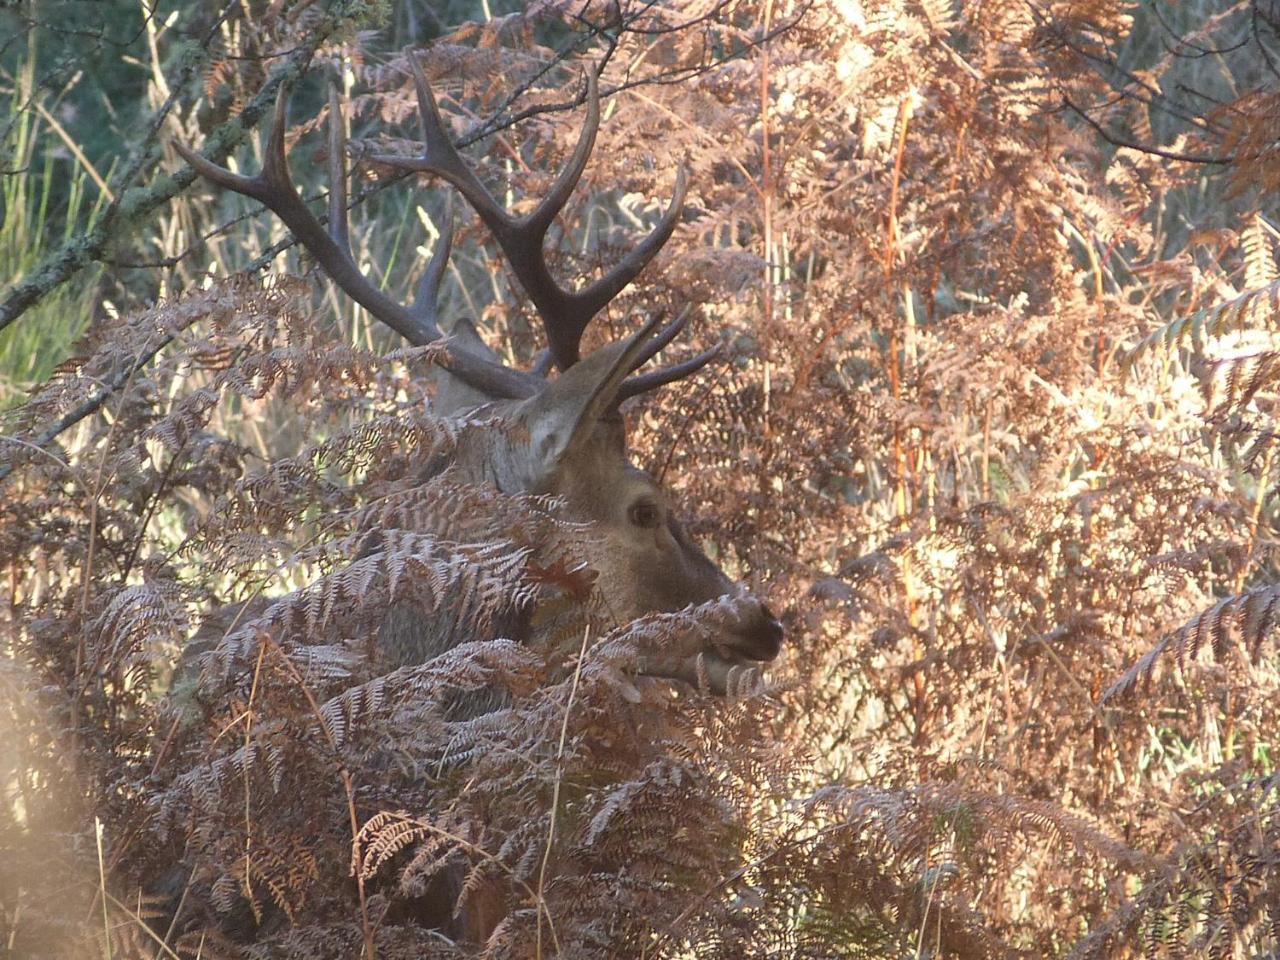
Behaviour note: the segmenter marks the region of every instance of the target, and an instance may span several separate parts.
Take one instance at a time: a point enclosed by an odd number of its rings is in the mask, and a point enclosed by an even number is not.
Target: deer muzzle
[[[765,603],[753,597],[740,595],[735,597],[724,597],[705,606],[710,611],[709,638],[704,635],[702,649],[682,654],[672,651],[667,655],[646,657],[641,664],[640,673],[645,676],[680,680],[714,695],[743,695],[758,687],[761,681],[763,664],[776,658],[780,652],[785,636],[785,628]]]
[[[773,661],[780,652],[786,634],[781,623],[765,604],[757,601],[755,615],[746,618],[737,643],[732,644],[731,649],[736,653],[749,660],[758,661]]]

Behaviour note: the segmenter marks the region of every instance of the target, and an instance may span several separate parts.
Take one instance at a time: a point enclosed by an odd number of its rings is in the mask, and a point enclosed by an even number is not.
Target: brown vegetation
[[[174,151],[126,158],[83,259],[103,263],[98,312],[75,355],[6,414],[0,428],[0,560],[4,561],[0,935],[17,956],[494,957],[1266,957],[1280,948],[1275,617],[1275,201],[1275,28],[1262,7],[937,3],[531,4],[525,13],[453,25],[427,45],[413,3],[397,6],[382,34],[366,8],[334,1],[203,11],[186,27],[205,58],[175,54],[154,130],[251,170],[255,146],[235,147],[233,115],[257,122],[290,72],[301,75],[287,146],[305,196],[319,196],[329,107],[315,78],[340,80],[349,109],[354,259],[395,299],[408,303],[450,191],[379,162],[417,137],[410,56],[426,67],[447,125],[486,181],[518,213],[532,207],[576,138],[583,63],[598,71],[604,112],[594,156],[547,243],[555,276],[590,281],[657,223],[680,161],[689,169],[686,209],[664,251],[586,332],[592,350],[691,305],[690,335],[666,351],[675,363],[721,344],[720,361],[627,409],[632,447],[679,500],[707,554],[770,601],[789,627],[786,650],[766,678],[723,696],[643,674],[654,658],[713,647],[736,613],[723,602],[624,621],[602,604],[587,562],[592,534],[558,499],[497,490],[464,471],[428,470],[511,426],[483,411],[446,417],[429,396],[441,345],[404,346],[336,296],[254,204],[198,184]],[[441,316],[470,316],[503,359],[527,369],[540,347],[534,313],[478,220],[460,212]],[[436,620],[458,643],[423,663],[389,662],[377,635],[398,603]],[[75,259],[52,259],[0,297],[0,327],[21,328],[42,296],[85,278]],[[500,636],[515,607],[533,609],[524,643]],[[176,669],[193,643],[206,653],[199,672]]]

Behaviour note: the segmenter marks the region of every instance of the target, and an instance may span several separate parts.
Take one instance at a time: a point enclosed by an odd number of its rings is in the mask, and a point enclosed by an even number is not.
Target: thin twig
[[[1063,106],[1077,114],[1103,139],[1114,146],[1136,150],[1148,154],[1175,161],[1209,165],[1230,165],[1241,159],[1256,159],[1256,157],[1243,158],[1232,154],[1221,156],[1205,154],[1192,154],[1162,149],[1149,144],[1143,144],[1108,131],[1085,110],[1077,105],[1065,94],[1062,98]]]

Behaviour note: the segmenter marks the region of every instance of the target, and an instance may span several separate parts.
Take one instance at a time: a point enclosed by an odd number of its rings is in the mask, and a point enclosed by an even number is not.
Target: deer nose
[[[759,605],[759,617],[747,624],[742,638],[747,642],[738,648],[739,652],[751,659],[770,662],[778,656],[784,639],[785,633],[783,626],[766,605],[762,601]]]

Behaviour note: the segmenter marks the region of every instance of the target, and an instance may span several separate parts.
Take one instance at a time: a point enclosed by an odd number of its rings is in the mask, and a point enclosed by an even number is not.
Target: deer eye
[[[630,522],[636,526],[649,529],[657,528],[661,523],[661,512],[657,504],[648,500],[641,500],[632,505],[628,512]]]

